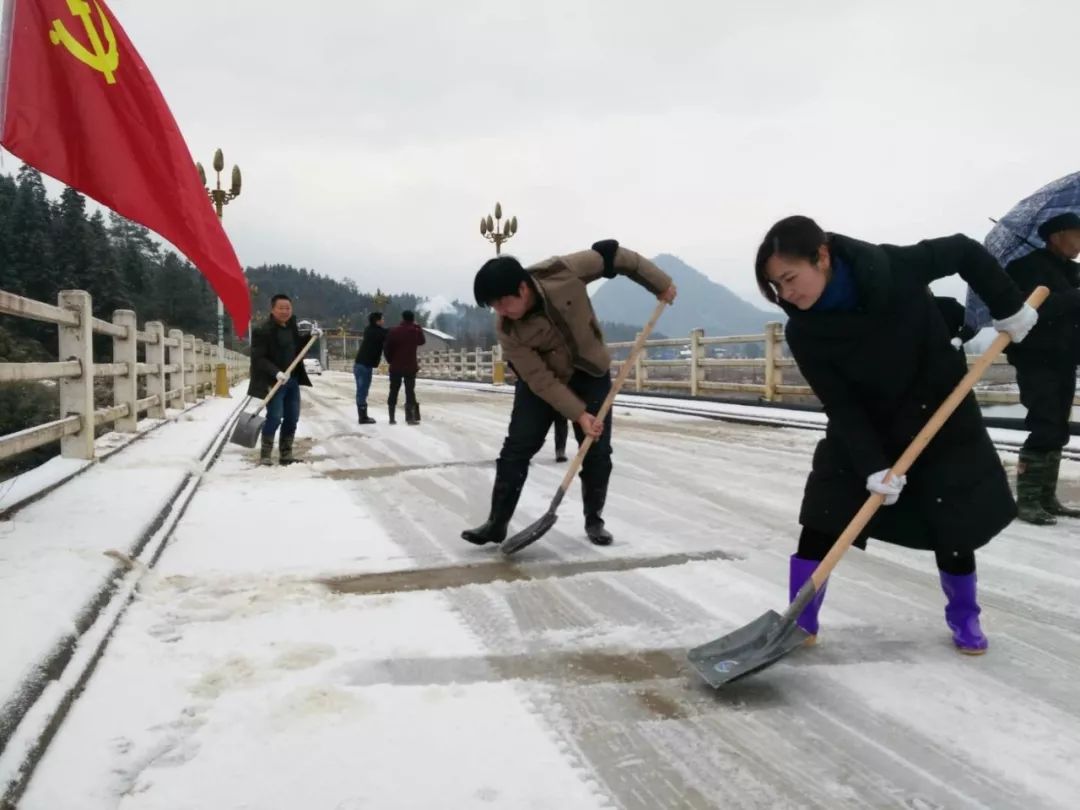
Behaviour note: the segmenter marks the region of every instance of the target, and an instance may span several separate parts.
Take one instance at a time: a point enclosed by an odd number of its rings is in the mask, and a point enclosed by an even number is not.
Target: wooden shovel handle
[[[650,319],[637,337],[627,357],[624,361],[610,390],[596,415],[597,420],[604,420],[627,377],[629,372],[649,335],[666,307],[668,302],[660,300],[657,305]],[[593,437],[589,434],[581,444],[560,485],[560,491],[564,492],[568,489],[584,458],[594,441]]]
[[[889,477],[904,475],[993,362],[1012,340],[1007,333],[999,333],[991,345],[978,359],[913,440],[891,469]],[[872,493],[813,573],[812,578],[815,590],[820,590],[833,569],[850,546],[865,528],[884,500],[884,495]],[[1026,303],[1037,310],[1050,294],[1045,286],[1039,286],[1031,293]]]
[[[314,333],[300,352],[283,372],[289,376],[297,365],[306,356],[308,351],[311,347],[319,338],[322,334]],[[254,413],[256,415],[266,407],[283,383],[281,380],[277,380]]]

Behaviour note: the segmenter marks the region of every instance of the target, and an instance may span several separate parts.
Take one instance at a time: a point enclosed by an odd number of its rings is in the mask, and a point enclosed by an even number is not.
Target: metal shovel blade
[[[539,519],[511,537],[503,541],[500,545],[501,550],[504,555],[510,555],[535,542],[547,532],[557,521],[557,515],[553,510],[549,510]]]
[[[802,645],[811,636],[793,620],[785,621],[782,616],[774,611],[769,611],[751,623],[725,636],[690,650],[687,656],[690,662],[704,680],[711,686],[716,688],[766,668]]]
[[[257,444],[265,418],[259,413],[242,413],[238,418],[237,422],[229,442],[249,448],[255,448]]]

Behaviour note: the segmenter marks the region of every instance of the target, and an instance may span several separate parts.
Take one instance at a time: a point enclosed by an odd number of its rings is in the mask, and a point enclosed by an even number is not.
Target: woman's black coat
[[[804,526],[839,536],[867,497],[866,476],[891,466],[967,371],[964,354],[950,344],[950,330],[928,285],[932,280],[957,273],[986,301],[996,319],[1016,312],[1024,301],[1015,285],[982,246],[963,235],[927,240],[911,246],[874,245],[834,234],[829,237],[830,250],[851,264],[860,307],[854,312],[805,312],[781,303],[789,317],[785,335],[796,362],[828,414],[827,436],[817,445],[799,519]],[[970,393],[908,472],[908,481],[896,505],[881,507],[867,529],[868,536],[914,548],[966,551],[983,546],[1017,515],[1002,463],[984,426],[976,400]]]

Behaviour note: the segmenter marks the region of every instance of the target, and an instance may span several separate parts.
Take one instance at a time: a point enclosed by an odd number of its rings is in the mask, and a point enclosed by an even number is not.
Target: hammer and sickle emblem
[[[87,65],[103,74],[107,84],[115,84],[115,74],[119,61],[115,35],[99,4],[94,2],[101,25],[103,34],[108,47],[103,47],[102,41],[92,19],[90,4],[84,0],[66,0],[71,15],[81,18],[93,51],[89,50],[68,31],[61,20],[53,20],[52,29],[49,33],[50,41],[55,45],[62,45],[74,56]]]

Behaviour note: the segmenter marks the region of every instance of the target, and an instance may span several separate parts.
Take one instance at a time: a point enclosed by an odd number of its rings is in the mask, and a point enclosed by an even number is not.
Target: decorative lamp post
[[[500,254],[502,244],[516,234],[518,227],[516,216],[502,222],[502,210],[500,202],[496,202],[494,212],[494,218],[490,214],[482,218],[480,224],[480,232],[483,237],[495,245],[496,255]]]
[[[219,220],[223,219],[223,207],[241,194],[241,174],[238,166],[234,165],[231,174],[231,188],[227,191],[221,188],[221,172],[224,167],[223,151],[219,148],[215,151],[212,164],[216,175],[216,186],[212,189],[207,187],[205,171],[201,163],[196,163],[200,179],[214,207]],[[229,397],[229,389],[224,354],[223,326],[224,316],[223,303],[219,297],[217,303],[217,326],[218,360],[216,368],[216,386],[215,395],[221,397]],[[249,325],[249,342],[250,340],[250,323]]]
[[[494,210],[494,219],[490,214],[480,220],[480,232],[483,237],[495,245],[496,255],[500,255],[502,244],[514,236],[518,229],[518,225],[516,216],[502,222],[502,208],[500,203],[496,202]],[[500,385],[504,384],[506,364],[497,353],[501,350],[497,346],[493,348],[492,383]]]

